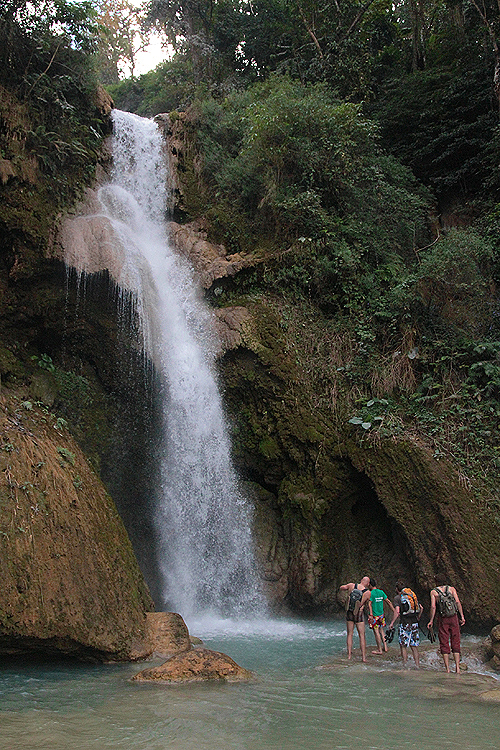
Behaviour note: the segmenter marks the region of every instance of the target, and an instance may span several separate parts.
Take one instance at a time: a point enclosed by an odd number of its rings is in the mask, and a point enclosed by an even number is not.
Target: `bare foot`
[[[377,655],[383,655],[384,652],[383,651],[375,650],[371,652],[372,654]]]

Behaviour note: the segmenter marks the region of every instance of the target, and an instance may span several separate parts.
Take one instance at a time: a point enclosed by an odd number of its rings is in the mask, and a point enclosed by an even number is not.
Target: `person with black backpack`
[[[365,622],[364,618],[365,612],[365,605],[369,599],[371,592],[369,588],[370,580],[370,576],[364,576],[359,583],[349,583],[341,585],[339,593],[346,597],[346,615],[347,645],[348,659],[352,659],[352,653],[354,626],[356,627],[359,637],[362,660],[366,664],[366,645]]]
[[[428,625],[429,630],[432,630],[436,611],[439,615],[438,626],[438,638],[446,672],[450,673],[449,656],[453,652],[456,673],[460,674],[460,629],[465,623],[462,605],[455,588],[447,584],[447,577],[442,574],[436,574],[435,579],[436,587],[430,591],[430,617]]]

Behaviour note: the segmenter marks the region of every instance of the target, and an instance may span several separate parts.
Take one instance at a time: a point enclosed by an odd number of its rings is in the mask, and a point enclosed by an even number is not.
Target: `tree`
[[[98,0],[98,20],[100,25],[99,44],[99,68],[102,81],[107,84],[119,82],[122,65],[126,65],[130,72],[130,76],[134,78],[137,53],[147,45],[150,34],[144,27],[144,11],[134,6],[130,0]]]
[[[55,62],[71,52],[91,53],[95,50],[97,35],[96,15],[91,1],[72,2],[68,0],[5,0],[0,8],[0,75],[5,83],[16,86],[24,84],[25,92],[30,90],[33,80],[46,74]]]
[[[214,59],[224,59],[227,76],[238,74],[249,80],[266,78],[272,71],[287,72],[303,81],[336,80],[341,89],[349,93],[349,87],[368,88],[362,80],[369,78],[363,73],[374,47],[373,37],[380,38],[380,15],[391,16],[392,6],[389,0],[349,0],[340,4],[335,0],[320,3],[316,0],[197,0],[150,0],[148,12],[148,23],[156,25],[177,50],[187,52],[191,61],[196,81],[210,80],[215,67]]]
[[[500,4],[498,0],[471,0],[473,6],[477,12],[486,31],[490,43],[494,58],[493,86],[497,100],[500,105],[500,43],[499,39],[500,27]]]
[[[212,54],[211,37],[211,32],[213,20],[214,0],[150,0],[146,18],[146,24],[149,28],[154,27],[163,34],[168,42],[178,51],[187,50],[192,63],[194,76],[197,83],[201,81],[205,66],[204,61]]]

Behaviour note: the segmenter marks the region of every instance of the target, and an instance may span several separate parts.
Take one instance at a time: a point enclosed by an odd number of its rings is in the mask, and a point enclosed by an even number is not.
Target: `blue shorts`
[[[399,629],[399,644],[404,647],[419,647],[419,627],[418,623],[400,624]]]

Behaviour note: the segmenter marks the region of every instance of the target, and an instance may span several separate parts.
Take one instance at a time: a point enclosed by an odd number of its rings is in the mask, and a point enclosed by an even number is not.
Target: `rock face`
[[[56,252],[68,266],[75,269],[79,272],[84,271],[90,274],[108,271],[115,280],[119,280],[122,276],[123,266],[123,251],[115,236],[109,221],[102,213],[97,197],[96,189],[88,189],[85,194],[84,200],[80,203],[75,213],[67,215],[63,221],[59,231]]]
[[[436,458],[430,446],[410,435],[371,438],[345,422],[333,422],[324,409],[315,405],[316,394],[310,390],[299,338],[292,343],[277,309],[267,303],[254,301],[245,308],[227,308],[218,311],[218,317],[227,332],[227,348],[219,363],[233,431],[236,461],[242,475],[250,480],[246,488],[255,502],[255,531],[258,553],[271,601],[277,606],[310,613],[339,612],[336,593],[341,583],[358,578],[366,572],[374,577],[391,597],[397,578],[404,578],[419,594],[427,611],[434,573],[442,569],[461,594],[469,624],[500,621],[500,597],[497,584],[500,555],[495,529],[478,510],[473,494],[450,463]]]
[[[155,656],[165,657],[191,649],[191,642],[188,629],[184,621],[180,615],[176,613],[164,612],[151,612],[146,614],[146,637],[148,645]]]
[[[222,279],[228,276],[233,276],[243,269],[254,264],[254,261],[239,254],[228,254],[224,245],[208,242],[207,234],[202,225],[198,222],[181,225],[175,222],[170,222],[170,233],[172,241],[182,255],[188,258],[198,275],[201,285],[208,290],[216,279]]]
[[[29,402],[3,396],[0,401],[0,526],[2,541],[0,568],[2,591],[0,610],[0,653],[31,651],[47,653],[64,653],[85,659],[118,660],[143,658],[152,652],[147,640],[145,611],[154,609],[122,522],[113,503],[65,428],[48,410],[43,411]]]
[[[253,677],[252,673],[241,667],[228,656],[222,653],[213,651],[203,648],[195,648],[186,652],[173,656],[160,666],[143,670],[132,678],[137,682],[153,682],[178,683],[215,681],[232,682],[250,681]]]
[[[490,635],[486,641],[485,646],[488,662],[488,666],[496,671],[500,672],[500,623],[492,628]]]

